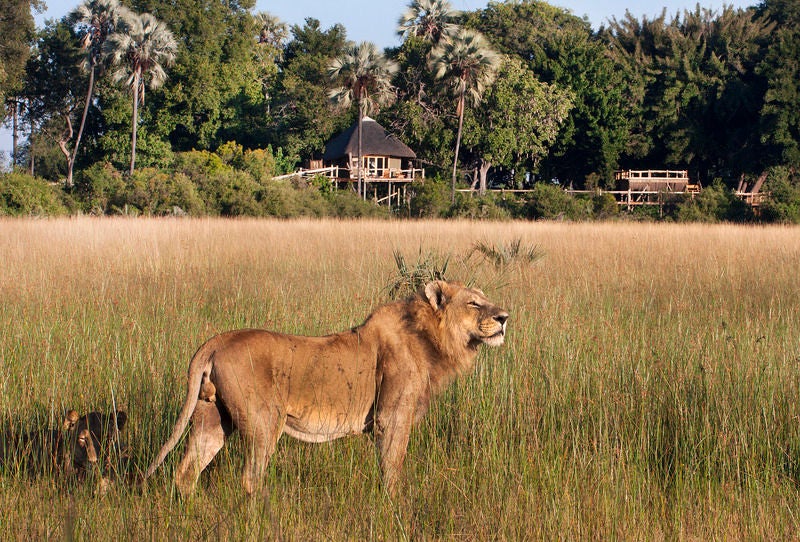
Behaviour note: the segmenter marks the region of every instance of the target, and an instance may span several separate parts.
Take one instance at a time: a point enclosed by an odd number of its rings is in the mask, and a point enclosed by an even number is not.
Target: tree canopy
[[[791,185],[800,160],[800,9],[794,0],[764,0],[750,8],[713,11],[699,7],[678,14],[636,18],[627,13],[594,31],[587,21],[543,0],[491,1],[482,9],[458,13],[447,0],[412,0],[397,20],[401,46],[374,53],[396,67],[381,78],[394,103],[380,109],[377,119],[410,145],[432,176],[450,177],[465,186],[558,179],[564,186],[614,188],[614,171],[621,168],[686,169],[705,186],[717,180],[730,189],[760,187],[778,167]],[[178,154],[241,147],[242,151],[267,150],[288,170],[320,156],[326,142],[358,117],[355,108],[333,108],[328,95],[343,84],[330,78],[329,66],[354,46],[341,24],[325,28],[313,17],[290,27],[271,14],[254,11],[255,1],[176,0],[167,4],[153,0],[123,1],[132,14],[151,13],[175,39],[174,62],[167,72],[151,71],[161,86],[149,89],[144,103],[114,83],[114,71],[101,62],[99,51],[107,41],[119,43],[117,24],[99,19],[100,8],[116,6],[116,0],[86,0],[84,13],[51,22],[35,33],[30,0],[10,0],[0,16],[0,96],[25,127],[28,142],[16,163],[35,168],[49,179],[70,184],[72,166],[84,172],[99,162],[125,169],[133,153],[132,129],[137,129],[137,164],[174,171]]]

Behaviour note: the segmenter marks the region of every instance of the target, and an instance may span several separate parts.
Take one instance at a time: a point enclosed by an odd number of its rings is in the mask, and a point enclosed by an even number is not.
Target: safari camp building
[[[369,181],[395,179],[411,180],[415,177],[423,174],[422,170],[413,168],[416,154],[396,136],[392,134],[370,117],[363,117],[362,122],[361,147],[363,178]],[[323,167],[339,167],[341,174],[336,177],[358,180],[358,159],[359,125],[356,121],[354,124],[327,143],[322,159]]]
[[[362,122],[361,148],[362,164],[363,197],[391,207],[408,205],[410,200],[408,187],[414,181],[424,179],[425,170],[416,166],[418,161],[415,152],[399,139],[370,117],[363,117]],[[330,178],[335,188],[348,188],[356,189],[359,178],[358,164],[359,128],[357,121],[352,126],[329,141],[326,145],[322,159],[312,159],[307,162],[306,166],[293,173],[276,177],[274,179],[297,177],[309,178],[320,174]]]

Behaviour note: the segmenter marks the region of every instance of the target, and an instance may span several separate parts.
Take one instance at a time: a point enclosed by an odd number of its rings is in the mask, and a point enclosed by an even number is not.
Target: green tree
[[[436,78],[445,80],[451,87],[457,102],[456,113],[458,120],[451,184],[451,200],[455,203],[455,195],[459,149],[462,135],[464,112],[467,105],[475,106],[479,104],[485,91],[494,81],[500,62],[500,58],[489,45],[480,33],[473,30],[460,28],[448,41],[440,41],[431,53],[430,66]]]
[[[487,187],[487,173],[490,167],[499,165],[511,168],[522,164],[524,159],[534,170],[539,162],[547,153],[572,105],[570,93],[555,86],[540,82],[518,57],[507,57],[499,69],[496,81],[487,91],[481,107],[466,117],[464,144],[478,155],[478,161],[480,194],[484,194]]]
[[[63,202],[63,193],[60,188],[52,186],[43,180],[29,175],[17,172],[12,172],[7,174],[0,174],[0,216],[8,215],[13,216],[53,216],[64,215],[68,212]]]
[[[251,9],[255,6],[255,0],[240,0],[229,2],[210,0],[131,0],[131,7],[140,13],[149,12],[165,24],[179,39],[175,62],[163,87],[149,95],[149,102],[140,113],[148,120],[149,136],[154,143],[161,141],[168,142],[176,153],[193,149],[212,149],[234,137],[247,146],[255,144],[248,135],[253,128],[264,124],[263,111],[264,101],[258,64],[254,59],[254,49],[259,31],[254,25]]]
[[[784,165],[797,169],[800,165],[800,62],[800,4],[793,0],[764,0],[760,5],[758,11],[761,16],[777,25],[772,33],[765,53],[756,70],[768,83],[760,116],[759,126],[760,138],[765,146],[763,156],[767,166]]]
[[[800,224],[800,173],[796,168],[780,167],[773,167],[769,173],[769,179],[765,182],[769,195],[760,210],[760,219],[770,222],[775,222]]]
[[[112,64],[118,68],[111,74],[115,82],[123,82],[130,89],[132,96],[132,124],[130,174],[134,173],[136,154],[136,144],[138,121],[138,108],[140,103],[144,103],[146,82],[153,90],[163,84],[167,76],[164,68],[173,64],[176,54],[177,44],[172,34],[165,25],[148,12],[140,15],[131,13],[120,20],[118,31],[109,37],[106,42],[106,52]]]
[[[63,162],[54,180],[70,170],[73,155],[68,147],[74,136],[73,123],[75,114],[81,103],[82,93],[80,89],[84,87],[87,78],[80,68],[82,52],[78,45],[77,37],[71,25],[65,20],[48,22],[44,29],[40,31],[36,44],[36,53],[29,61],[26,69],[25,86],[23,94],[28,105],[24,119],[31,128],[28,151],[32,169],[34,169],[34,158],[39,154],[47,154],[47,149],[35,149],[34,144],[43,147],[57,145]],[[67,176],[67,186],[72,186],[71,177]]]
[[[450,132],[448,112],[450,108],[449,95],[440,89],[429,66],[430,53],[443,37],[447,39],[458,28],[457,21],[462,14],[452,8],[449,2],[440,0],[411,1],[403,15],[399,18],[397,32],[403,39],[402,46],[387,52],[400,67],[394,79],[398,100],[382,120],[414,148],[424,152],[426,161],[444,169],[446,163],[452,162],[453,138]]]
[[[766,83],[755,69],[763,53],[765,42],[772,31],[771,25],[753,16],[752,12],[725,7],[720,14],[699,7],[667,22],[663,15],[656,20],[639,22],[629,15],[621,22],[614,21],[611,26],[612,37],[610,43],[615,55],[630,69],[639,70],[646,82],[641,99],[643,120],[636,125],[645,133],[640,138],[649,141],[646,158],[649,162],[690,169],[692,175],[705,183],[714,178],[724,178],[730,186],[740,174],[760,171],[764,167],[759,163],[760,147],[757,126]]]
[[[246,44],[232,39],[226,46],[225,55],[231,55],[228,59],[223,58],[218,70],[224,72],[229,84],[220,84],[219,103],[220,123],[213,139],[213,144],[218,145],[234,139],[248,149],[262,147],[269,138],[269,119],[271,114],[275,88],[289,33],[288,26],[277,17],[267,12],[258,12],[254,16],[242,15],[249,21],[244,31],[250,38]],[[231,14],[233,27],[230,32],[239,32],[240,17]]]
[[[342,55],[333,60],[329,68],[329,73],[332,79],[342,85],[331,90],[329,96],[333,102],[347,108],[355,101],[358,111],[358,194],[365,198],[366,194],[363,188],[362,125],[363,117],[381,105],[390,102],[395,96],[391,84],[391,78],[398,68],[396,63],[388,59],[370,41],[347,47]]]
[[[432,48],[431,44],[416,36],[407,37],[400,47],[386,52],[399,66],[394,82],[397,99],[394,104],[386,108],[383,115],[380,119],[381,123],[398,136],[417,152],[418,158],[426,164],[430,172],[431,166],[443,172],[452,164],[455,131],[451,126],[450,110],[452,101],[448,92],[439,85],[428,66],[428,57]]]
[[[269,126],[269,140],[276,148],[281,147],[296,162],[300,156],[309,157],[321,152],[330,136],[353,120],[352,116],[331,113],[328,95],[333,85],[328,69],[332,61],[344,51],[346,36],[344,28],[338,24],[323,31],[318,20],[309,17],[303,26],[293,25],[291,31],[293,38],[287,44],[271,100],[271,113],[267,119]]]
[[[282,60],[285,46],[289,35],[288,26],[277,17],[266,12],[258,12],[254,18],[254,23],[258,31],[258,36],[255,51],[255,56],[259,71],[259,77],[266,107],[269,114],[270,93],[278,73],[278,67],[277,62]]]
[[[92,100],[97,72],[102,66],[103,47],[109,35],[115,31],[121,16],[129,16],[127,8],[121,6],[117,0],[86,0],[71,13],[70,19],[77,26],[82,45],[86,52],[83,66],[89,75],[86,96],[78,131],[71,154],[68,158],[68,164],[66,180],[66,186],[71,188],[74,167]]]
[[[633,87],[629,86],[624,73],[611,59],[606,44],[593,34],[588,22],[571,14],[566,10],[539,0],[521,0],[513,2],[490,2],[487,8],[470,15],[464,24],[479,29],[499,52],[520,57],[541,81],[569,90],[573,97],[573,107],[540,167],[548,176],[575,181],[580,184],[590,174],[597,173],[608,182],[612,181],[618,158],[628,140],[629,114]]]
[[[41,9],[45,5],[38,0],[5,0],[0,7],[0,105],[0,122],[4,121],[9,112],[12,116],[13,141],[12,162],[16,162],[18,131],[17,115],[19,110],[19,102],[18,95],[23,87],[25,69],[27,61],[31,53],[31,46],[35,39],[35,25],[30,9]]]

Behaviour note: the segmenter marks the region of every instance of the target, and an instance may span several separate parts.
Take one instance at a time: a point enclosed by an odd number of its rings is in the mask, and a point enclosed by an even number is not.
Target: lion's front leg
[[[406,453],[417,404],[416,394],[406,392],[395,396],[385,396],[379,398],[374,430],[376,446],[379,454],[382,476],[388,492],[392,495],[396,493],[398,485],[402,477],[402,469]]]

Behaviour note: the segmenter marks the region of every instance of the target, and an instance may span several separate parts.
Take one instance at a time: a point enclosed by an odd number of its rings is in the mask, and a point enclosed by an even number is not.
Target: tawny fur
[[[461,374],[472,368],[480,344],[498,346],[503,343],[508,313],[490,302],[482,292],[454,283],[433,281],[408,300],[390,303],[375,310],[362,325],[351,330],[322,337],[307,337],[250,329],[227,332],[212,338],[197,350],[189,365],[187,396],[172,433],[144,475],[148,479],[177,444],[191,419],[191,428],[184,456],[176,472],[176,484],[181,494],[191,493],[199,476],[234,430],[239,430],[245,442],[244,488],[249,494],[262,487],[266,465],[282,433],[309,442],[322,442],[353,434],[373,431],[385,485],[392,492],[398,483],[412,425],[427,412],[431,398]]]

